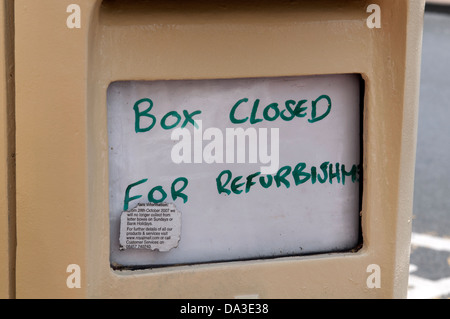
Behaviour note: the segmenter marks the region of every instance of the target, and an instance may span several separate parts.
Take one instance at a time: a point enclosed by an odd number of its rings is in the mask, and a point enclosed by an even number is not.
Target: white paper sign
[[[109,161],[111,264],[126,266],[153,266],[241,260],[349,250],[359,244],[360,218],[360,146],[361,142],[360,121],[360,76],[350,74],[275,78],[114,82],[109,87],[107,93]],[[149,203],[175,206],[181,218],[169,225],[159,225],[155,228],[171,228],[171,234],[158,235],[172,238],[173,242],[155,243],[158,239],[141,237],[137,240],[133,224],[127,234],[126,225],[133,218],[147,218],[129,210],[150,208]],[[149,234],[163,231],[146,229]],[[175,230],[178,222],[182,231]]]
[[[177,211],[175,205],[172,203],[157,204],[151,203],[139,204],[134,208],[128,211],[123,212],[121,216],[120,239],[120,250],[131,249],[144,249],[157,250],[161,252],[165,252],[177,247],[180,239],[181,229],[181,213]]]

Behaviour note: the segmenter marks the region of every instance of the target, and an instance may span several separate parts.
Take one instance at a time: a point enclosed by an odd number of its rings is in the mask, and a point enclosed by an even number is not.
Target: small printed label
[[[120,249],[143,249],[158,250],[161,252],[165,252],[177,247],[180,239],[181,231],[181,213],[177,211],[176,206],[172,203],[147,203],[143,204],[139,204],[134,208],[130,210],[122,212],[120,230]]]

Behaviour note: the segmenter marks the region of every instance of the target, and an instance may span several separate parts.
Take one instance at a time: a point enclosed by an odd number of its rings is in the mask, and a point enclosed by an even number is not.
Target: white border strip
[[[414,246],[418,246],[440,251],[446,251],[450,252],[450,239],[433,236],[424,234],[412,233],[411,240],[411,244]]]

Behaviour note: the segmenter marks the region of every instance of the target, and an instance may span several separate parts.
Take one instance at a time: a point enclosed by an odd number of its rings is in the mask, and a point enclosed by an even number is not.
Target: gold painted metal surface
[[[405,297],[407,287],[417,115],[419,70],[423,1],[406,0],[348,1],[188,1],[176,6],[162,1],[114,1],[78,0],[82,13],[81,29],[68,29],[66,23],[68,0],[15,0],[17,163],[17,298],[40,297],[77,298],[93,297],[182,298],[231,298],[238,295],[258,295],[262,298],[390,298]],[[125,80],[206,79],[311,75],[312,74],[359,73],[365,81],[363,132],[363,185],[362,224],[363,247],[356,252],[176,267],[134,271],[112,271],[109,261],[108,154],[106,112],[106,89],[112,81]],[[379,4],[382,14],[381,28],[368,29],[366,7],[372,3]],[[371,289],[366,286],[367,268],[372,263],[381,267],[381,288]],[[81,270],[81,288],[67,288],[68,264],[78,264]]]

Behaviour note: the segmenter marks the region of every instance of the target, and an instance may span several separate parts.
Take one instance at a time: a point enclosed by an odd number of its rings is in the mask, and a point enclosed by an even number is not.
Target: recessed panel
[[[350,250],[358,245],[360,232],[360,152],[361,138],[360,125],[361,99],[359,74],[330,75],[269,78],[148,81],[123,81],[111,83],[107,91],[110,217],[110,260],[113,267],[146,267],[268,258]]]

